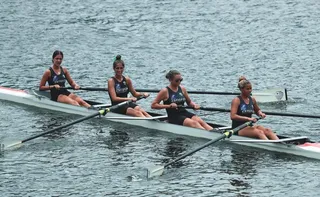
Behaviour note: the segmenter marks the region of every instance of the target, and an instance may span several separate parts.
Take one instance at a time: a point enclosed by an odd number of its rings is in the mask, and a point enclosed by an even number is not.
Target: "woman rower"
[[[139,117],[151,117],[148,113],[141,108],[141,107],[134,103],[137,99],[136,97],[148,97],[149,95],[150,94],[136,92],[132,84],[131,78],[123,76],[124,69],[125,65],[123,60],[121,60],[121,55],[117,55],[115,60],[113,64],[113,70],[114,68],[115,75],[108,80],[108,90],[112,105],[115,105],[122,102],[131,100],[134,101],[130,103],[117,108],[117,109],[113,110],[113,112],[123,114]],[[128,93],[130,92],[133,96],[133,97],[128,98]]]
[[[199,117],[183,108],[179,108],[178,106],[183,106],[185,102],[191,107],[199,110],[200,106],[191,101],[185,88],[180,85],[183,79],[181,76],[180,72],[175,70],[171,70],[166,74],[166,78],[170,81],[170,85],[160,91],[157,96],[153,102],[151,107],[154,109],[166,109],[168,116],[169,123],[181,125],[208,130],[214,129]],[[159,103],[163,100],[163,104]]]
[[[238,96],[232,100],[230,117],[232,121],[232,129],[248,121],[252,121],[256,122],[257,120],[254,118],[252,118],[252,114],[254,113],[258,116],[265,118],[266,116],[260,109],[256,102],[255,98],[251,97],[252,87],[251,83],[244,77],[242,75],[239,79],[238,87],[242,93]],[[276,134],[272,132],[272,130],[259,125],[256,125],[251,127],[247,127],[239,131],[237,135],[243,136],[257,138],[265,140],[272,139],[270,140],[275,140],[279,139]]]
[[[51,100],[78,106],[83,106],[88,108],[91,106],[83,100],[78,96],[72,93],[65,89],[60,89],[65,86],[66,79],[70,85],[71,86],[76,90],[80,88],[80,87],[71,77],[69,72],[66,68],[61,66],[61,65],[63,58],[63,53],[60,51],[56,50],[53,54],[52,59],[53,65],[47,70],[45,72],[42,77],[39,88],[40,91],[49,90],[50,90],[51,96]],[[46,82],[48,82],[49,86],[46,86]]]

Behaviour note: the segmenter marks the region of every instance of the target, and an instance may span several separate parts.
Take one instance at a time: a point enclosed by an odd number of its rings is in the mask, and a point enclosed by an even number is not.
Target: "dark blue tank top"
[[[253,101],[251,96],[247,97],[249,98],[249,104],[246,104],[242,98],[241,96],[238,96],[240,103],[238,107],[237,114],[237,115],[244,116],[251,118],[254,111]],[[232,128],[235,128],[245,123],[247,121],[244,121],[232,120]]]
[[[175,103],[179,106],[184,106],[184,104],[186,101],[185,96],[183,94],[182,90],[180,86],[178,86],[178,90],[179,91],[175,92],[168,87],[166,87],[168,91],[169,98],[165,101],[163,103],[167,105],[170,105],[171,103]],[[184,112],[187,110],[183,108],[174,109],[176,108],[167,108],[166,110],[169,118],[172,117],[179,115],[180,112]]]
[[[62,67],[60,65],[60,74],[58,75],[55,73],[52,67],[49,68],[51,75],[51,76],[48,81],[49,85],[57,85],[57,84],[61,87],[65,87],[66,78]]]
[[[116,94],[117,97],[126,98],[128,97],[129,89],[127,85],[127,84],[126,80],[124,76],[122,76],[122,81],[120,82],[114,77],[112,77],[112,78],[114,82],[114,87]],[[122,102],[116,102],[112,101],[112,99],[110,95],[111,94],[109,94],[112,104],[112,105],[116,105],[117,104]]]
[[[57,85],[57,84],[61,87],[65,87],[66,79],[65,74],[62,67],[60,65],[60,74],[56,74],[51,66],[49,69],[51,74],[51,76],[48,81],[49,85]],[[53,100],[57,100],[58,96],[61,94],[69,93],[68,92],[68,91],[64,89],[65,90],[58,90],[54,88],[50,90],[51,98]]]

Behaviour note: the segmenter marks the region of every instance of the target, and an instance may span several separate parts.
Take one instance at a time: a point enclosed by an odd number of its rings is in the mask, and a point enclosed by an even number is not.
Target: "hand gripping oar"
[[[169,166],[176,162],[181,160],[188,156],[193,154],[198,151],[212,144],[228,137],[229,138],[234,134],[236,134],[242,129],[248,126],[253,124],[253,121],[249,121],[237,127],[232,130],[226,130],[221,136],[214,139],[191,151],[186,153],[179,157],[167,163],[162,166],[158,166],[150,169],[148,169],[147,176],[149,178],[162,175],[164,171],[164,168]],[[257,119],[258,121],[258,118]]]
[[[106,115],[110,110],[115,109],[119,107],[129,103],[133,101],[126,101],[124,102],[123,102],[108,108],[102,109],[97,112],[74,121],[60,126],[49,130],[45,132],[35,135],[17,142],[11,144],[6,146],[3,144],[0,145],[0,154],[6,149],[10,148],[11,147],[18,146],[26,142],[37,138],[45,135],[70,126],[83,121],[86,120],[90,119],[99,115]]]

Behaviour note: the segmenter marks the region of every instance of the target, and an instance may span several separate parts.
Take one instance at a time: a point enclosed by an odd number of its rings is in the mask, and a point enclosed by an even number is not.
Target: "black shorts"
[[[57,90],[53,89],[49,92],[51,92],[51,100],[56,101],[57,101],[58,97],[58,96],[62,94],[63,95],[64,95],[68,96],[72,93],[67,90]]]
[[[134,108],[139,105],[136,104],[131,102],[128,104],[126,104],[116,108],[117,109],[114,109],[110,110],[114,113],[124,114],[125,115],[127,111],[127,110],[129,107],[134,109]]]
[[[190,119],[194,116],[196,115],[188,111],[183,111],[185,112],[180,112],[180,113],[174,116],[168,118],[169,123],[180,125],[183,125],[183,123],[186,118],[190,118]]]

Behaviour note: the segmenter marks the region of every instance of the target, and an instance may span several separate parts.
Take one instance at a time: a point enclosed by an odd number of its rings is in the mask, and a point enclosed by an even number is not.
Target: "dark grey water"
[[[170,69],[180,69],[184,78],[183,84],[190,90],[235,91],[238,77],[243,74],[252,81],[255,91],[275,87],[286,87],[291,101],[286,103],[260,105],[264,110],[316,114],[320,114],[319,56],[320,42],[319,2],[314,0],[256,1],[208,1],[167,0],[89,1],[18,1],[1,0],[0,5],[0,67],[0,85],[22,89],[29,89],[37,86],[43,73],[50,65],[53,51],[60,48],[65,54],[64,64],[70,71],[73,78],[82,86],[105,86],[107,80],[112,74],[112,61],[116,54],[122,54],[126,64],[126,74],[132,78],[137,88],[161,88],[167,85],[164,75]],[[318,196],[320,183],[319,172],[320,163],[313,160],[220,143],[203,150],[167,170],[162,177],[150,180],[145,179],[146,168],[152,164],[159,164],[167,161],[186,151],[203,144],[205,140],[182,137],[140,128],[116,124],[96,119],[78,124],[59,133],[34,140],[0,158],[0,196],[215,196]],[[73,120],[79,117],[1,102],[0,139],[18,140]],[[278,117],[269,117],[260,123],[269,126],[279,133],[293,136],[306,135],[319,142],[319,120]],[[191,95],[194,101],[206,106],[229,107],[232,96],[203,96]],[[94,92],[82,92],[81,96],[98,101],[109,102],[108,96],[104,93]],[[228,114],[205,115],[204,119],[229,124]],[[150,98],[140,104],[148,109],[154,94]]]

